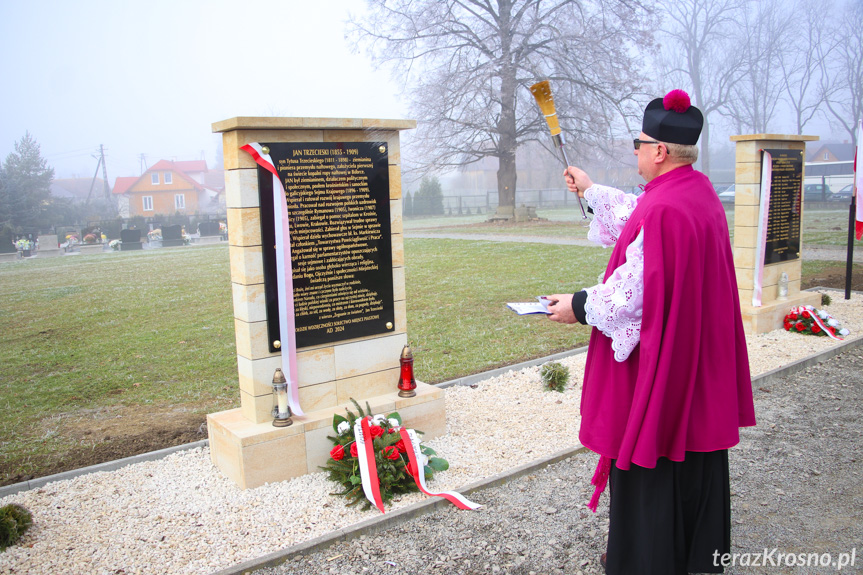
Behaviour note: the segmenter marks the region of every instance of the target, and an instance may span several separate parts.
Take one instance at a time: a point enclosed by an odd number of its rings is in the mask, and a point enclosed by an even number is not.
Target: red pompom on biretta
[[[667,110],[672,110],[678,113],[685,113],[691,106],[691,101],[689,96],[684,90],[676,89],[669,92],[663,99],[663,107]]]
[[[676,89],[671,91],[663,98],[657,98],[651,101],[645,109],[642,125],[642,132],[652,138],[661,142],[685,145],[696,145],[703,126],[703,116],[699,109],[691,104],[690,96],[684,90]]]

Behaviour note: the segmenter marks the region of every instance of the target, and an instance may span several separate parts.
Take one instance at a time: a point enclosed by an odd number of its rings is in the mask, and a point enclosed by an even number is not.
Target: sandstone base
[[[271,422],[256,424],[245,418],[240,408],[207,415],[211,459],[220,470],[243,489],[252,488],[320,471],[319,466],[325,465],[333,444],[326,436],[335,434],[332,425],[333,414],[346,415],[345,407],[356,413],[352,403],[307,413],[302,417],[293,416],[293,425],[281,428],[274,427]],[[400,414],[404,425],[424,432],[421,439],[426,440],[446,434],[445,400],[443,390],[419,382],[414,398],[400,398],[396,389],[391,393],[358,401],[364,410],[368,402],[373,414],[386,414],[396,411]]]
[[[745,304],[741,306],[744,331],[747,334],[753,334],[766,333],[783,327],[783,320],[793,306],[811,305],[820,309],[821,305],[821,294],[817,292],[800,292],[782,300],[776,300],[758,307]]]

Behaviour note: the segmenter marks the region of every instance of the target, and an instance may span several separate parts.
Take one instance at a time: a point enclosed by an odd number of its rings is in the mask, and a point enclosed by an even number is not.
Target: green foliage
[[[33,231],[41,227],[46,228],[50,226],[50,222],[46,221],[46,212],[50,202],[50,187],[54,171],[41,156],[39,144],[27,131],[20,141],[15,143],[15,151],[10,153],[0,169],[0,226],[8,224],[20,232]]]
[[[13,503],[0,507],[0,551],[4,551],[6,548],[16,544],[21,537],[32,525],[32,515],[27,509],[20,505]]]
[[[546,390],[551,391],[564,392],[569,378],[569,369],[558,362],[548,362],[541,367],[540,375]]]
[[[426,176],[421,181],[420,188],[413,197],[413,214],[418,215],[444,215],[443,196],[441,185],[436,175],[431,177]]]
[[[326,465],[320,468],[328,472],[329,479],[339,484],[343,489],[333,494],[346,497],[348,507],[361,504],[364,511],[371,508],[372,504],[366,497],[361,485],[362,481],[359,468],[359,459],[351,454],[351,448],[356,442],[354,431],[355,423],[365,417],[371,417],[370,425],[376,425],[382,429],[382,433],[372,441],[380,488],[381,498],[384,504],[390,503],[395,495],[418,491],[415,480],[407,471],[409,460],[397,429],[403,424],[400,416],[396,411],[385,416],[379,415],[373,416],[367,402],[365,410],[352,398],[357,414],[346,408],[347,417],[336,414],[333,418],[334,436],[328,436],[334,446]],[[426,481],[432,479],[435,471],[445,471],[448,467],[448,462],[440,457],[428,457],[436,454],[430,447],[420,445],[421,455],[429,458],[423,470]],[[386,455],[395,453],[399,454],[395,460]]]
[[[826,293],[822,293],[821,296],[821,307],[829,306],[830,305],[832,300],[830,296]]]

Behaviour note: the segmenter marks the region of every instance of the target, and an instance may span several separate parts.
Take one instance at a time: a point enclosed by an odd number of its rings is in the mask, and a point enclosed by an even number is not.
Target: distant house
[[[206,164],[203,160],[195,161],[173,161],[160,160],[139,177],[121,177],[116,180],[113,192],[119,200],[119,213],[125,217],[139,216],[150,217],[158,215],[220,213],[224,211],[224,188],[223,177],[219,176],[215,184],[211,182]]]
[[[840,162],[853,161],[855,153],[855,146],[849,143],[835,144],[824,143],[814,150],[808,157],[807,162],[812,163]]]

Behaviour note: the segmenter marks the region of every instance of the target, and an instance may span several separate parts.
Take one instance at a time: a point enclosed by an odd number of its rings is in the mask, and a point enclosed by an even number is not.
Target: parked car
[[[845,202],[850,203],[852,196],[853,196],[854,186],[853,184],[849,184],[841,188],[838,192],[834,192],[829,199],[831,201],[841,201]]]
[[[804,186],[803,195],[804,201],[827,201],[832,195],[829,185],[815,184],[806,184]]]
[[[724,191],[718,194],[720,201],[724,203],[733,203],[735,200],[735,184],[733,184]]]

